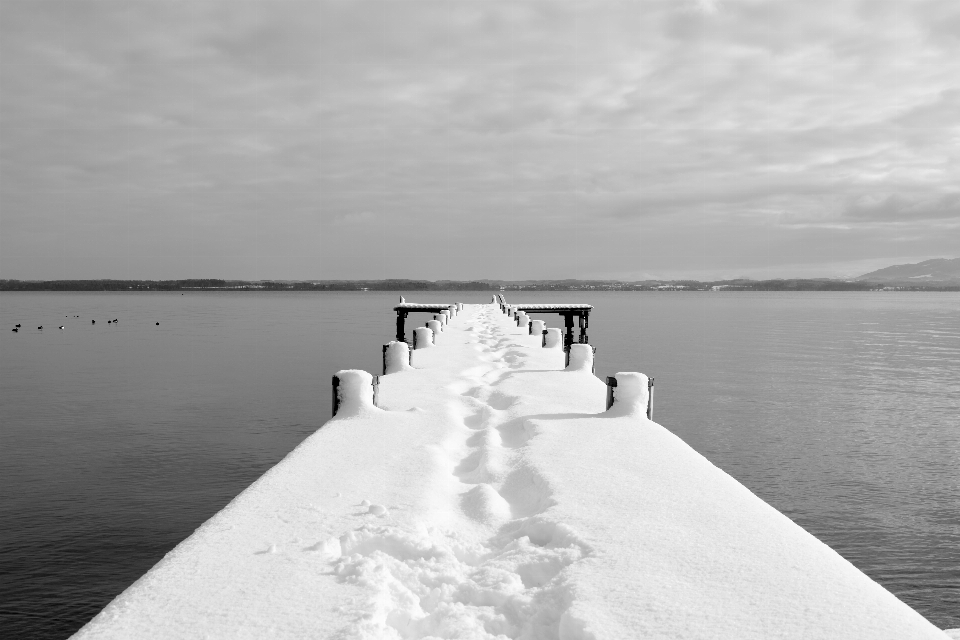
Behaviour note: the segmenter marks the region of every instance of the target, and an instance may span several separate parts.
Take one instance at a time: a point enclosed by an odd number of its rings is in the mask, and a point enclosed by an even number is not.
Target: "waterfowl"
[[[64,328],[64,326],[60,325],[62,326],[57,327],[61,330],[65,329]]]
[[[15,325],[17,327],[15,328],[20,328],[21,326],[21,324],[19,323]]]
[[[95,324],[95,320],[92,320],[91,323],[94,324]]]
[[[20,330],[16,327],[12,329],[13,332],[17,332]]]
[[[38,327],[38,330],[42,330],[43,328],[42,324],[41,326]]]
[[[159,322],[156,322],[156,326],[159,326]]]

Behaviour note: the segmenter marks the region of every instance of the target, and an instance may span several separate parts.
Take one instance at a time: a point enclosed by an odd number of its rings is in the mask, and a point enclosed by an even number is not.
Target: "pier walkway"
[[[435,337],[435,344],[413,351],[410,364],[393,362],[394,372],[379,377],[378,407],[374,407],[369,373],[341,372],[341,401],[337,415],[131,586],[78,634],[78,638],[423,638],[565,640],[684,639],[945,640],[944,633],[646,416],[646,376],[618,373],[617,401],[606,411],[606,385],[592,374],[590,345],[574,345],[566,371],[562,347],[542,347],[544,342],[491,305],[465,305]],[[327,394],[327,381],[318,381],[318,393]]]

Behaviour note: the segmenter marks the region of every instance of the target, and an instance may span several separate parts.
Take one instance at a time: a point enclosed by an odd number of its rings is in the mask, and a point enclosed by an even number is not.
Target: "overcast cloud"
[[[671,1],[513,0],[188,0],[0,0],[0,277],[9,278],[511,278],[773,277],[854,275],[894,263],[960,255],[960,3],[955,1]]]

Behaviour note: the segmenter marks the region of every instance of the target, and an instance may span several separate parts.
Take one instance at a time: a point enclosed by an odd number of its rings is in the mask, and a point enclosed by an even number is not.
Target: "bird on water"
[[[91,323],[94,324],[95,324],[95,320],[92,320]]]
[[[43,328],[42,324],[41,326],[38,327],[38,330],[42,330]]]
[[[20,330],[16,327],[12,329],[13,332],[17,332]]]
[[[18,327],[18,330],[21,326],[21,324],[19,323],[15,325],[17,329]]]
[[[57,327],[61,330],[65,329],[64,328],[64,326],[60,325],[62,326]]]

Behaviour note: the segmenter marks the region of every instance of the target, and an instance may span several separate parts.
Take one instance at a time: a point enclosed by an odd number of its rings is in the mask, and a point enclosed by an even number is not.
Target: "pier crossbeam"
[[[555,313],[563,316],[565,329],[564,346],[568,346],[573,343],[574,316],[578,319],[579,331],[578,343],[585,344],[589,343],[587,332],[590,312],[594,306],[587,304],[544,304],[521,303],[510,305],[528,315],[535,313]],[[500,295],[501,300],[505,303],[505,299]]]
[[[393,310],[397,313],[396,328],[397,333],[396,336],[396,341],[406,342],[405,337],[405,321],[409,313],[413,312],[434,313],[439,313],[447,310],[453,305],[450,303],[408,303],[404,302],[395,306]]]

